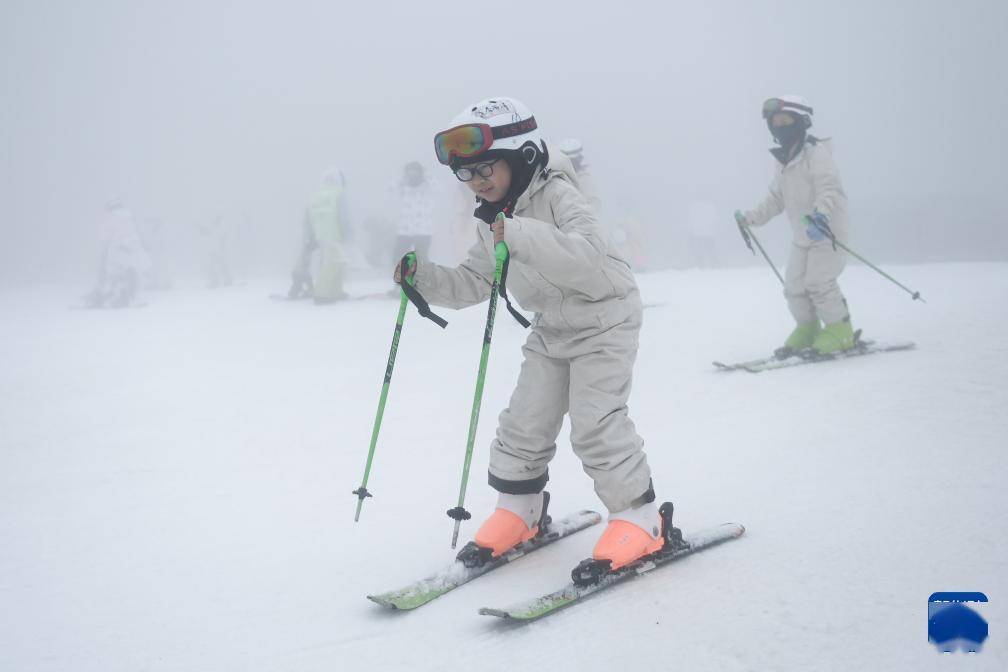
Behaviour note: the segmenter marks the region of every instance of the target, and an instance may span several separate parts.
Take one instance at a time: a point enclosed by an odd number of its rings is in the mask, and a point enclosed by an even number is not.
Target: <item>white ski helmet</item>
[[[451,127],[435,136],[435,147],[438,161],[447,166],[464,159],[471,159],[488,152],[507,151],[519,151],[531,143],[539,152],[543,145],[536,121],[530,109],[518,100],[507,97],[498,97],[484,100],[467,107],[452,120]]]
[[[772,115],[778,112],[787,112],[802,120],[806,128],[810,127],[812,123],[813,109],[809,101],[803,96],[795,94],[789,94],[767,99],[763,104],[762,111],[763,118],[769,123]]]

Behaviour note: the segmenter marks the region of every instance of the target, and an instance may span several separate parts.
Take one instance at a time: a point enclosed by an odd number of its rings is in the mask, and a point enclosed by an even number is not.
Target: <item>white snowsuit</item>
[[[406,237],[433,236],[433,220],[434,202],[433,185],[425,179],[415,186],[402,182],[396,185],[393,191],[398,208],[396,220],[396,231],[398,236]]]
[[[502,493],[521,494],[539,492],[548,480],[548,464],[554,454],[563,416],[570,413],[572,445],[600,498],[610,511],[622,511],[648,491],[651,476],[640,438],[628,414],[627,406],[642,317],[640,296],[629,265],[612,249],[584,196],[577,190],[575,177],[565,170],[571,163],[551,160],[546,170],[539,170],[515,205],[514,216],[506,221],[505,237],[511,256],[507,287],[523,308],[535,312],[531,332],[523,348],[524,360],[510,404],[500,415],[496,439],[492,441],[489,471],[490,485]],[[494,271],[493,236],[489,226],[476,219],[478,239],[461,265],[453,269],[419,261],[415,277],[417,288],[431,304],[459,308],[488,300]]]
[[[393,189],[394,200],[398,205],[396,224],[397,236],[395,246],[395,259],[399,259],[412,249],[419,257],[428,258],[433,235],[434,206],[435,204],[433,184],[424,178],[419,184],[414,186],[402,181]]]
[[[840,249],[834,250],[830,240],[813,241],[808,237],[802,217],[817,211],[828,216],[830,227],[839,241],[846,243],[849,234],[846,197],[828,141],[809,138],[798,154],[785,165],[778,163],[776,176],[769,188],[769,195],[756,209],[746,212],[745,216],[750,225],[759,227],[786,210],[793,232],[792,245],[786,272],[784,293],[791,313],[799,324],[813,323],[817,318],[830,325],[849,317],[846,301],[836,281],[846,262],[846,254]]]

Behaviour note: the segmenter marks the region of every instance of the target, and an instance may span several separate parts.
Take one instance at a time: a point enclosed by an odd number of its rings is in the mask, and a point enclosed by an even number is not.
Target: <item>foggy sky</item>
[[[854,242],[885,259],[1008,259],[1005,206],[1008,100],[1003,42],[1008,26],[1008,3],[1001,0],[962,2],[828,2],[606,3],[430,3],[7,2],[0,4],[0,282],[65,276],[88,271],[104,202],[123,198],[138,215],[162,217],[170,226],[191,228],[222,211],[245,212],[253,224],[249,260],[285,269],[291,261],[305,200],[329,165],[345,171],[357,219],[381,210],[385,188],[406,161],[418,159],[433,169],[432,138],[464,105],[495,95],[514,96],[531,106],[547,139],[580,138],[600,184],[608,211],[631,211],[644,220],[658,245],[672,246],[690,200],[710,199],[723,211],[729,232],[733,208],[750,208],[764,195],[771,175],[770,138],[759,112],[763,98],[788,93],[804,94],[816,109],[813,134],[831,137],[850,201]]]

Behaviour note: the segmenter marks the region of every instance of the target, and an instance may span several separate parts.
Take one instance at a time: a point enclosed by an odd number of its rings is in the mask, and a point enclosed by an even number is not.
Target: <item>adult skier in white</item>
[[[777,162],[776,175],[769,188],[769,195],[754,209],[736,213],[737,222],[745,227],[760,226],[785,211],[792,226],[792,244],[785,277],[784,293],[790,310],[797,324],[777,353],[784,356],[812,347],[819,354],[830,354],[854,347],[854,334],[847,302],[836,281],[846,262],[846,254],[831,241],[828,231],[840,242],[846,242],[849,234],[847,200],[828,140],[817,138],[807,133],[812,124],[813,108],[803,96],[787,95],[766,100],[761,112],[778,146],[770,150]]]

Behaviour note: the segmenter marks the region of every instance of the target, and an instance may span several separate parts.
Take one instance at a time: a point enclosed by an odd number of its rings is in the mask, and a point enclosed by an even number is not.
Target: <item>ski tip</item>
[[[381,595],[366,595],[368,599],[382,607],[395,611],[409,611],[417,606],[421,606],[423,602],[418,603],[420,604],[401,602],[399,599]]]
[[[374,595],[366,595],[367,599],[373,602],[382,606],[391,607],[395,606],[382,597]]]
[[[488,616],[493,616],[507,620],[513,620],[513,616],[505,610],[494,608],[488,608],[484,607],[479,609],[478,614]]]

